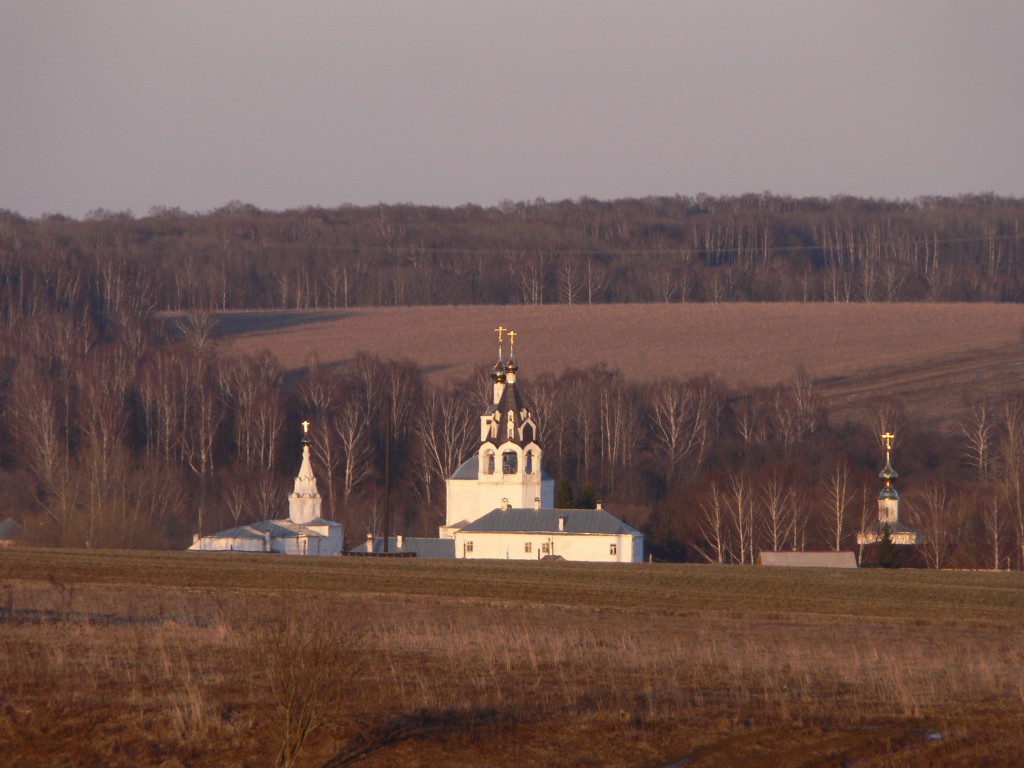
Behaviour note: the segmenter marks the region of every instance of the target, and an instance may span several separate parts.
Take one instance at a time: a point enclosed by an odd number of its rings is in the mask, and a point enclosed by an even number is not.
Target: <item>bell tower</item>
[[[441,536],[449,535],[452,529],[473,521],[498,507],[533,508],[538,504],[552,508],[554,497],[554,481],[542,470],[542,452],[538,427],[529,408],[524,404],[517,386],[518,364],[515,357],[514,346],[517,333],[498,325],[498,358],[491,370],[492,400],[480,416],[479,446],[475,455],[465,462],[448,481],[446,525],[441,530]],[[504,358],[504,343],[507,332],[509,352],[508,362]]]

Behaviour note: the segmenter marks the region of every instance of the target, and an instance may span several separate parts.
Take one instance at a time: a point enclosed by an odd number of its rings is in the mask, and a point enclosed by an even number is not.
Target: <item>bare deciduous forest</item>
[[[268,353],[229,354],[218,343],[213,312],[234,309],[302,309],[404,305],[784,301],[807,302],[1024,301],[1024,201],[987,196],[899,201],[764,196],[512,203],[494,208],[389,206],[268,212],[237,203],[203,215],[155,209],[144,218],[98,210],[81,222],[57,216],[31,220],[0,212],[0,504],[25,524],[28,542],[59,546],[183,547],[193,535],[280,514],[298,448],[295,424],[306,415],[313,420],[317,471],[327,515],[347,524],[349,538],[382,528],[385,411],[392,410],[393,530],[432,535],[443,516],[443,479],[470,450],[477,411],[483,396],[483,371],[462,381],[429,382],[413,363],[361,354],[341,369],[308,367],[293,375]],[[850,549],[855,532],[874,515],[881,430],[899,433],[898,468],[908,487],[901,514],[928,536],[921,558],[932,567],[1024,567],[1024,394],[1011,390],[967,404],[953,429],[938,430],[908,421],[902,402],[880,396],[870,420],[832,419],[813,378],[799,373],[778,385],[740,390],[708,375],[640,381],[624,376],[610,359],[606,365],[533,376],[527,393],[544,431],[545,467],[559,482],[561,500],[582,506],[598,499],[648,536],[648,548],[657,558],[751,562],[763,548]]]

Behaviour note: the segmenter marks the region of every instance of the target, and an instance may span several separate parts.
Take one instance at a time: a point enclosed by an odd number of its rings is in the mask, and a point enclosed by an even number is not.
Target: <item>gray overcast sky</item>
[[[154,204],[205,212],[235,199],[269,209],[403,201],[445,205],[519,200],[770,191],[798,196],[846,194],[895,198],[990,191],[1024,197],[1024,3],[1019,0],[674,0],[502,0],[361,0],[265,2],[254,0],[0,0],[0,206],[31,216],[58,212],[77,217],[99,207],[143,214]]]

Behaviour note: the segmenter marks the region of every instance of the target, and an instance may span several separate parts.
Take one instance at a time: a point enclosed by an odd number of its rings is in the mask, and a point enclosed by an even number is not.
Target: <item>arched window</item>
[[[525,474],[532,474],[534,470],[533,469],[533,451],[531,450],[526,452],[525,457]]]
[[[523,426],[523,439],[524,443],[528,443],[535,442],[534,435],[534,427],[528,423]]]
[[[494,453],[489,451],[485,457],[486,461],[485,468],[485,474],[494,474],[495,470],[495,457]]]
[[[518,458],[516,452],[512,451],[508,451],[503,454],[502,460],[503,472],[505,475],[514,474],[518,471]]]

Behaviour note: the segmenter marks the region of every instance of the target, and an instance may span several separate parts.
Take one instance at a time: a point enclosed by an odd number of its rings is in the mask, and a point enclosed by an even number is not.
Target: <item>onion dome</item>
[[[517,373],[518,369],[518,365],[513,357],[509,361],[505,367],[507,372],[513,374]]]
[[[898,495],[892,484],[898,478],[898,474],[893,468],[887,459],[885,467],[879,472],[879,478],[883,480],[885,484],[879,495],[879,499],[899,499]]]
[[[505,364],[499,359],[491,370],[491,376],[492,380],[498,383],[504,383],[506,379],[506,372],[507,370]]]

